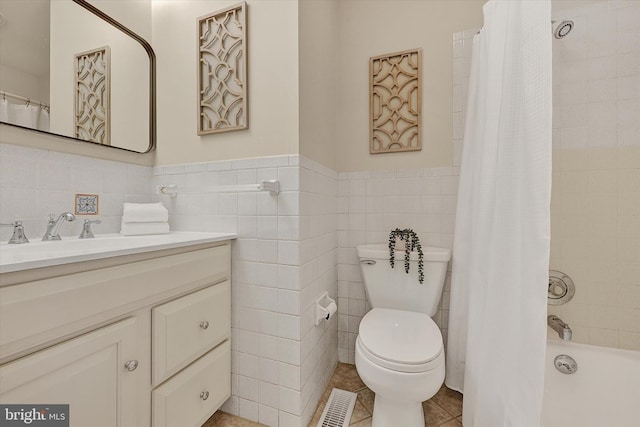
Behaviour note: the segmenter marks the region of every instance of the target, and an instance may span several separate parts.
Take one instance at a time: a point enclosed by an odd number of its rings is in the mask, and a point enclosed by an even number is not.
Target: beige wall
[[[207,1],[129,0],[125,11],[120,0],[90,0],[98,6],[104,8],[138,33],[152,41],[158,55],[158,151],[153,157],[158,164],[166,164],[269,155],[299,153],[340,171],[408,167],[448,166],[452,163],[451,128],[451,33],[462,30],[482,25],[481,7],[485,0],[271,0],[249,0],[249,56],[250,130],[199,138],[196,134],[195,17],[226,7],[237,1]],[[368,151],[368,60],[371,55],[422,46],[424,58],[423,114],[424,120],[423,151],[371,156]],[[150,157],[91,146],[82,149],[59,138],[42,138],[29,131],[11,130],[10,142],[103,158],[116,158],[136,163],[150,164]],[[554,10],[594,3],[589,0],[552,0]],[[150,7],[153,19],[146,20],[143,15]],[[4,131],[4,141],[10,136],[8,131]],[[50,146],[52,140],[56,140],[55,148]]]
[[[601,3],[606,0],[552,0],[552,13],[556,13],[562,10],[579,7],[583,7],[595,3]]]
[[[156,163],[160,165],[288,154],[298,154],[298,2],[286,0],[248,1],[248,75],[249,129],[198,137],[197,132],[197,67],[196,18],[235,4],[237,0],[225,1],[206,1],[154,1],[152,6],[153,12],[153,44],[157,58],[158,73],[157,77],[158,109],[157,119],[158,141],[156,153]]]
[[[407,167],[452,166],[451,121],[452,68],[451,39],[453,32],[482,25],[481,6],[485,0],[432,0],[428,1],[366,0],[248,0],[249,37],[249,130],[198,137],[196,131],[197,118],[196,65],[196,18],[236,3],[235,0],[201,0],[179,1],[156,0],[151,3],[153,29],[133,28],[144,35],[153,33],[152,41],[157,57],[157,120],[158,142],[153,161],[159,165],[299,153],[334,169],[342,171]],[[423,151],[371,156],[368,151],[368,60],[370,56],[415,47],[423,48]]]
[[[619,146],[608,148],[576,149],[553,149],[553,185],[551,209],[551,245],[550,268],[561,271],[570,276],[575,284],[576,294],[567,305],[548,306],[548,314],[555,314],[571,325],[575,342],[640,351],[640,146]]]
[[[299,21],[299,96],[300,154],[319,162],[335,170],[337,169],[336,145],[336,88],[338,68],[336,62],[340,45],[338,39],[338,0],[300,0],[298,13]]]
[[[89,2],[139,35],[150,43],[152,36],[152,15],[151,10],[152,4],[151,0],[129,0],[125,1],[119,0],[89,0]]]
[[[349,171],[425,167],[453,166],[452,128],[452,33],[482,25],[481,7],[487,0],[436,0],[428,1],[382,0],[376,1],[344,0],[339,2],[339,44],[337,68],[338,76],[336,118],[337,132],[337,167],[339,171]],[[412,48],[423,48],[423,115],[422,150],[417,152],[369,155],[369,84],[368,75],[369,57]]]
[[[0,64],[0,86],[1,90],[22,96],[45,103],[49,103],[49,83],[48,79],[44,78],[40,75],[31,74],[22,69],[15,68],[4,64]]]
[[[153,2],[153,43],[158,59],[158,146],[156,160],[158,165],[237,158],[299,153],[334,169],[342,171],[415,167],[451,166],[453,153],[451,139],[452,103],[452,33],[463,29],[482,25],[481,7],[485,0],[398,1],[394,0],[286,0],[282,1],[249,1],[249,103],[250,126],[248,130],[198,137],[196,133],[196,88],[195,55],[195,18],[234,3],[218,1]],[[423,47],[423,151],[372,156],[368,153],[368,60],[370,56],[414,47]]]

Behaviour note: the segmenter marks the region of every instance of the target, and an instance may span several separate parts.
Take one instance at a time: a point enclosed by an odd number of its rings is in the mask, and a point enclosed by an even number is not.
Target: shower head
[[[573,21],[569,20],[564,20],[558,24],[553,33],[555,38],[557,39],[561,39],[568,35],[571,31],[573,29],[574,23]]]

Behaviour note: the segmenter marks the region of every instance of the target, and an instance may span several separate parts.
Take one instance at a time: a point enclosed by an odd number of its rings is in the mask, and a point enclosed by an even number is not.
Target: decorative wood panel
[[[198,19],[198,48],[199,58],[198,71],[199,75],[198,90],[199,95],[198,106],[198,135],[244,129],[248,127],[247,103],[247,57],[246,34],[246,3],[243,2]]]
[[[422,67],[421,62],[421,49],[417,49],[393,53],[370,58],[370,153],[375,154],[380,153],[414,151],[421,150],[421,107],[422,103],[421,86]]]
[[[75,123],[74,127],[75,137],[83,140],[95,142],[106,145],[110,145],[110,48],[108,46],[81,53],[75,55]]]

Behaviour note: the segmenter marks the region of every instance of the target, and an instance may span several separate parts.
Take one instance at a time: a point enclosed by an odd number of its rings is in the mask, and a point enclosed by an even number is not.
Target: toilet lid
[[[424,365],[438,357],[443,349],[443,345],[441,333],[434,321],[427,314],[392,309],[376,308],[367,313],[363,318],[359,327],[359,336],[362,344],[368,352],[380,359],[396,364],[407,365]]]

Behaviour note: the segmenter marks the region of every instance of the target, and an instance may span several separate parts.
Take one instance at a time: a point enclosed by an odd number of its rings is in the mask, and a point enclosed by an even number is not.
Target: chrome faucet
[[[14,227],[13,234],[8,243],[11,244],[17,244],[28,243],[29,241],[25,234],[23,225],[22,221],[18,220],[12,223],[1,223],[0,226],[7,226]]]
[[[75,215],[69,212],[64,212],[54,221],[54,214],[50,214],[46,232],[42,239],[43,241],[60,240],[59,230],[61,226],[64,221],[68,221],[70,222],[76,219]]]
[[[547,322],[550,327],[559,334],[559,336],[562,340],[569,341],[572,339],[572,331],[568,324],[567,324],[558,317],[554,315],[548,315]]]
[[[81,233],[78,238],[80,239],[93,238],[95,237],[92,231],[91,226],[92,223],[100,224],[102,220],[96,219],[98,220],[91,220],[85,219],[83,223],[83,228]]]

